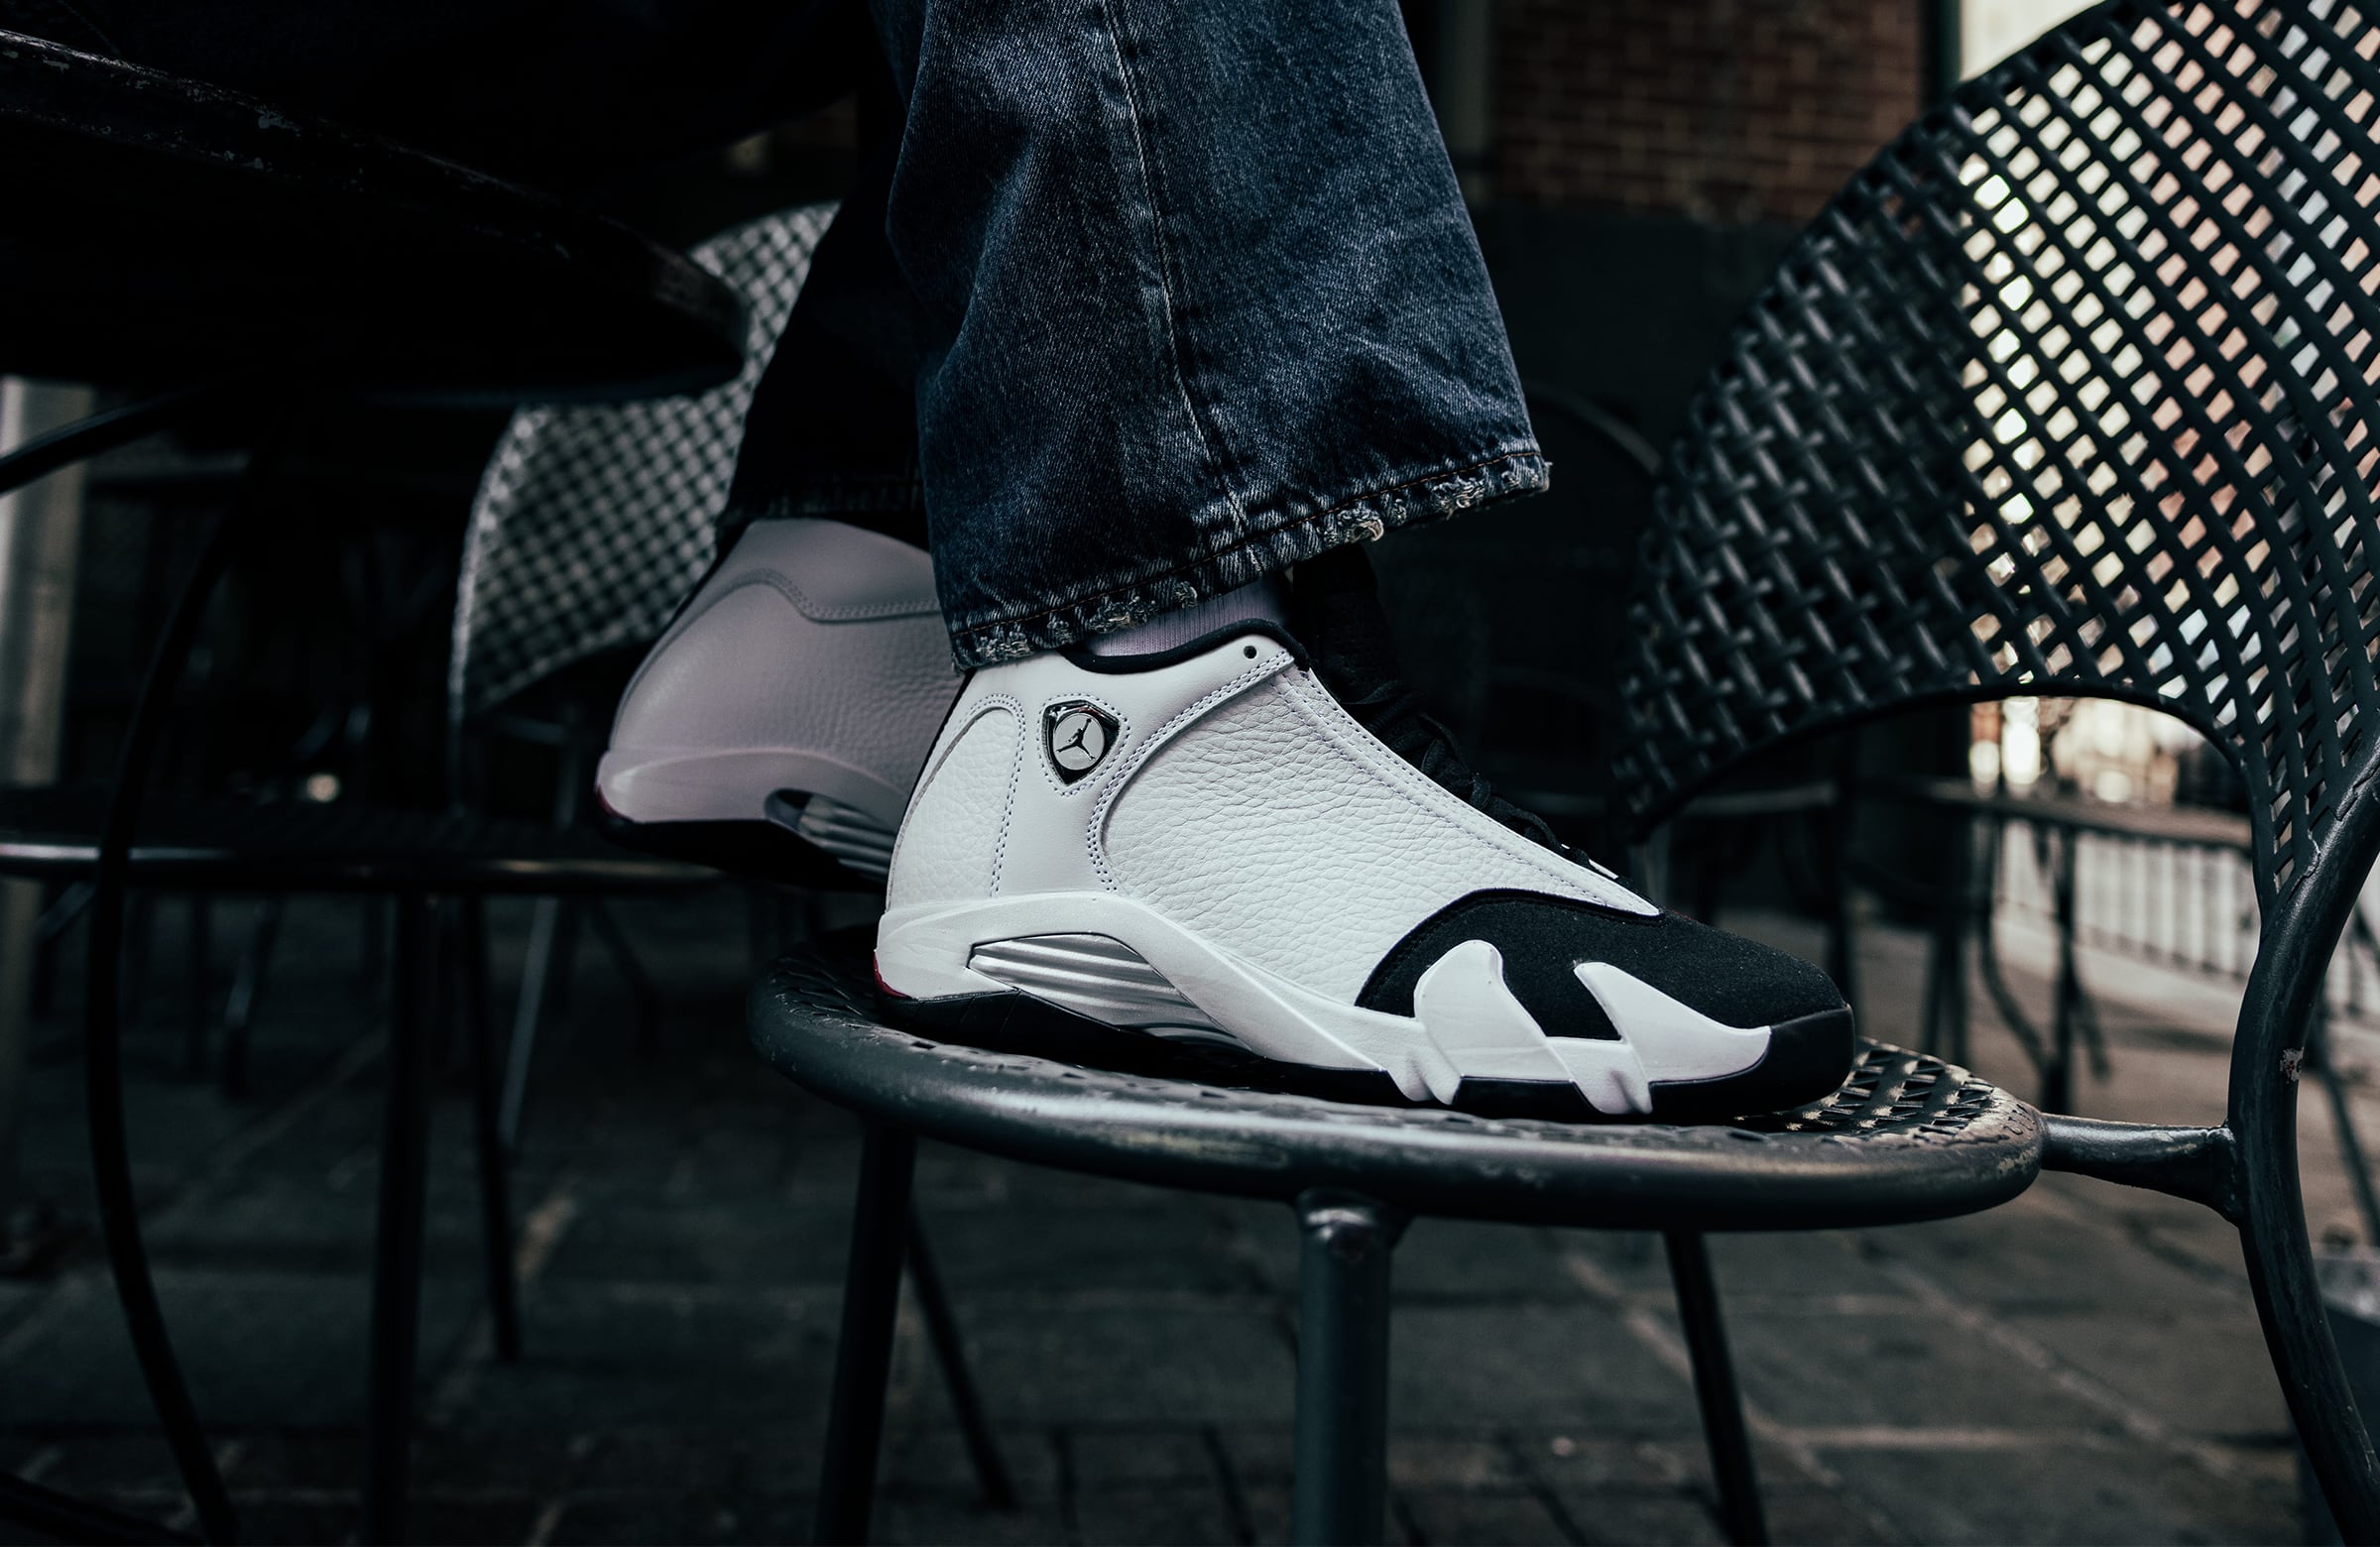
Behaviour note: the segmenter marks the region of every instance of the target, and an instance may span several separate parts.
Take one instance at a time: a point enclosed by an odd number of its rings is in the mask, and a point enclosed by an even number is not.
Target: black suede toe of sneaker
[[[1821,970],[1788,954],[1676,914],[1631,915],[1564,898],[1518,892],[1482,892],[1466,896],[1424,921],[1382,959],[1357,1002],[1364,1008],[1411,1015],[1415,987],[1433,965],[1465,941],[1486,941],[1498,952],[1505,986],[1548,1037],[1628,1041],[1665,1072],[1650,1085],[1654,1120],[1702,1122],[1788,1109],[1819,1100],[1839,1088],[1853,1063],[1855,1040],[1852,1013],[1831,979]],[[1594,963],[1614,970],[1656,994],[1630,993],[1654,1009],[1621,1025],[1581,971]],[[1755,1063],[1743,1068],[1720,1028],[1768,1028],[1768,1044]],[[1467,1080],[1465,1106],[1491,1111],[1525,1101],[1525,1093],[1479,1089]],[[1713,1045],[1707,1056],[1692,1045],[1699,1036]],[[1699,1073],[1697,1059],[1706,1057],[1710,1073]],[[1700,1027],[1698,1015],[1719,1028]]]

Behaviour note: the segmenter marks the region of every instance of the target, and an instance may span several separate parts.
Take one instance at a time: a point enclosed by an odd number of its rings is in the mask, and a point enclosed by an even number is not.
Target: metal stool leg
[[[365,1432],[366,1456],[360,1539],[367,1544],[404,1540],[422,1264],[427,1123],[426,1050],[429,1006],[433,1005],[434,922],[431,903],[419,896],[398,898],[388,1064],[371,1319],[371,1349]]]
[[[487,929],[483,899],[474,895],[460,900],[457,947],[461,1014],[468,1043],[483,1250],[496,1357],[509,1364],[521,1358],[521,1334],[514,1258],[515,1244],[509,1188],[509,1156],[501,1134],[498,1111],[499,1086],[488,998]]]
[[[1316,1188],[1300,1195],[1295,1205],[1302,1238],[1301,1253],[1292,1540],[1300,1544],[1377,1543],[1384,1540],[1386,1492],[1386,1391],[1389,1346],[1391,1252],[1407,1221],[1401,1213],[1358,1195]]]
[[[866,1126],[813,1541],[824,1547],[867,1541],[892,1355],[915,1152],[915,1137],[905,1130],[871,1121]]]
[[[986,1506],[998,1509],[1013,1509],[1018,1501],[1012,1479],[984,1413],[967,1362],[964,1345],[921,1221],[911,1208],[907,1231],[908,1270]]]
[[[1754,1465],[1722,1320],[1717,1289],[1704,1237],[1697,1232],[1669,1232],[1664,1239],[1693,1368],[1695,1385],[1712,1459],[1724,1529],[1736,1547],[1752,1547],[1769,1541]]]

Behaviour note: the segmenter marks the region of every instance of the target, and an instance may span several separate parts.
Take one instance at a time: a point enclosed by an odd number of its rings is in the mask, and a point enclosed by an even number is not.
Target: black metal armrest
[[[2139,1125],[2044,1114],[2045,1137],[2041,1169],[2082,1174],[2124,1185],[2158,1191],[2204,1205],[2237,1226],[2245,1216],[2237,1175],[2238,1153],[2235,1137],[2227,1127],[2203,1128]]]

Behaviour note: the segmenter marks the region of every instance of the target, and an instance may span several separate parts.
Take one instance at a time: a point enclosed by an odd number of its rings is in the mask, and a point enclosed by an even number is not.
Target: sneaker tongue
[[[1290,613],[1291,630],[1307,651],[1316,674],[1357,720],[1399,757],[1445,788],[1520,834],[1559,852],[1563,847],[1543,820],[1494,795],[1487,780],[1465,764],[1446,729],[1420,711],[1416,695],[1401,677],[1396,650],[1367,554],[1360,546],[1340,546],[1301,562],[1295,568]]]
[[[1317,674],[1343,703],[1365,698],[1383,687],[1401,684],[1399,663],[1391,632],[1378,600],[1375,578],[1364,549],[1353,545],[1331,548],[1296,565],[1290,607],[1290,630],[1310,654]]]

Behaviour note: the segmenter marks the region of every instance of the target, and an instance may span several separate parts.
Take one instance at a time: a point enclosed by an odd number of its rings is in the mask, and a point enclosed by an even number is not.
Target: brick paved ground
[[[494,1366],[480,1316],[463,1106],[450,1087],[437,1108],[416,1530],[434,1541],[788,1540],[806,1532],[856,1143],[852,1124],[761,1071],[740,1038],[747,936],[739,902],[628,910],[670,989],[667,1049],[641,1063],[612,1019],[614,987],[592,961],[539,1077],[520,1179],[529,1360]],[[1734,1237],[1715,1244],[1777,1535],[1784,1541],[2295,1541],[2301,1532],[2286,1423],[2227,1230],[2184,1204],[2052,1177],[2011,1207],[1969,1221],[1856,1234]],[[928,1148],[920,1194],[1026,1505],[1012,1515],[977,1509],[919,1329],[903,1316],[881,1520],[892,1541],[1241,1542],[1284,1534],[1295,1255],[1286,1212],[1069,1177]],[[167,1306],[255,1540],[336,1539],[351,1519],[377,1117],[377,1050],[358,1019],[352,905],[328,903],[297,922],[267,1009],[255,1100],[236,1105],[182,1074],[168,952],[136,1049],[135,1128]],[[1392,1528],[1409,1542],[1718,1540],[1662,1260],[1650,1239],[1420,1223],[1397,1256]],[[0,1467],[161,1515],[187,1514],[151,1429],[107,1285],[86,1246],[45,1275],[0,1281]],[[2210,1117],[2219,1110],[2227,989],[2121,975],[2143,1006],[2106,1005],[2118,1076],[2085,1100],[2107,1116]],[[63,1020],[53,1025],[26,1149],[38,1187],[81,1209],[75,1091]],[[1916,945],[1878,930],[1866,946],[1868,1016],[1879,1029],[1915,996]],[[2347,1218],[2334,1167],[2313,1182],[2319,1219]],[[1978,1065],[2008,1070],[2007,1044],[1985,1037]],[[228,962],[241,914],[226,906],[217,930]],[[2309,1164],[2332,1167],[2316,1121]]]

